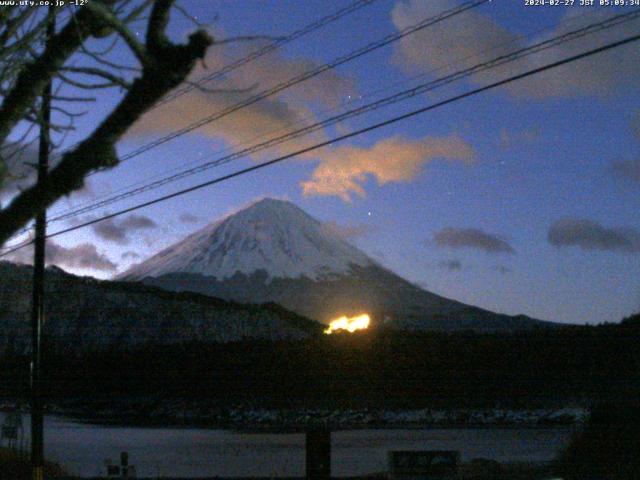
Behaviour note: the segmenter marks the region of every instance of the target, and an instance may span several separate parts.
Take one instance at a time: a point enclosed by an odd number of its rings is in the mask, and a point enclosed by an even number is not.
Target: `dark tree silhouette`
[[[0,186],[5,175],[7,156],[19,153],[25,146],[9,139],[9,134],[26,123],[39,124],[38,103],[43,88],[52,78],[78,89],[119,88],[125,92],[119,102],[94,130],[61,157],[44,180],[18,193],[0,212],[0,246],[22,228],[40,211],[64,196],[82,187],[87,174],[93,171],[111,168],[118,164],[115,144],[138,118],[166,94],[184,81],[198,60],[203,58],[213,40],[205,30],[199,29],[192,33],[185,44],[176,44],[169,40],[166,33],[170,13],[175,6],[173,0],[148,0],[136,2],[129,0],[92,0],[78,9],[55,13],[61,25],[47,44],[42,46],[47,19],[42,9],[26,8],[0,9],[0,144],[3,150],[0,162]],[[86,47],[91,38],[108,38],[124,42],[134,55],[137,66],[119,65]],[[146,37],[140,42],[130,27],[131,23],[145,21]],[[78,54],[93,60],[94,65],[77,67],[70,60]],[[70,99],[54,92],[54,101],[92,101],[76,96]],[[58,110],[72,119],[74,114],[65,109]],[[63,131],[66,126],[52,125],[54,130]],[[63,20],[62,15],[69,12],[71,16]]]

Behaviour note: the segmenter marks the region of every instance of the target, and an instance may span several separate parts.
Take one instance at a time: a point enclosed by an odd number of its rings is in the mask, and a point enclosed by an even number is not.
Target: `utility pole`
[[[44,322],[44,284],[45,262],[46,218],[46,208],[36,215],[35,224],[34,267],[31,325],[32,329],[31,386],[31,452],[32,480],[44,480],[43,409],[41,378],[41,355],[42,329]],[[50,126],[52,83],[50,80],[42,91],[39,143],[39,156],[37,174],[37,183],[43,182],[47,174],[50,148]],[[52,1],[48,11],[48,19],[46,35],[47,48],[55,32],[55,8]]]

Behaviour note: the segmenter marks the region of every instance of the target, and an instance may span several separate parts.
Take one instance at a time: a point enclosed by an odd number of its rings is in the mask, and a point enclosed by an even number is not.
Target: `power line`
[[[115,198],[114,195],[124,191],[123,195],[131,191],[136,187],[145,183],[145,180],[136,182],[99,196],[90,202],[62,210],[52,221],[59,219],[63,215],[69,215],[80,209],[87,208],[102,202],[105,199]],[[359,100],[379,94],[397,86],[404,85],[416,79],[422,78],[456,64],[441,65],[441,66],[407,79],[398,82],[394,82],[384,87],[359,96]],[[262,139],[273,133],[286,132],[286,129],[280,128],[254,137],[250,140],[238,143],[221,149],[207,156],[211,157],[244,145],[252,145],[254,141]],[[498,44],[494,44],[492,47],[457,60],[459,63],[503,47],[502,43]],[[518,35],[517,39],[519,40],[532,37],[552,28],[550,25],[545,27],[525,34]],[[147,181],[151,179],[156,179],[174,172],[185,171],[183,166],[170,169],[151,177]],[[187,164],[195,166],[193,168],[214,166],[216,160],[202,164],[199,163],[204,159],[200,159]],[[591,15],[592,11],[585,11],[585,12],[568,20],[571,23],[578,21],[587,15]],[[338,110],[337,107],[321,111],[321,113],[328,113]],[[17,233],[17,236],[29,230],[29,228],[25,228]],[[351,102],[341,102],[340,107],[345,106]],[[304,118],[311,119],[316,117],[309,115]],[[601,8],[595,10],[601,12]]]
[[[476,0],[470,2],[466,2],[457,7],[442,12],[435,16],[427,18],[416,24],[400,31],[386,36],[379,40],[370,43],[350,53],[291,78],[257,94],[208,116],[146,144],[120,158],[121,163],[194,130],[262,100],[323,73],[401,39],[409,35],[469,10],[480,6],[492,0]],[[98,170],[92,173],[94,174],[100,171]]]
[[[157,139],[121,157],[121,163],[196,129],[264,99],[334,68],[394,42],[423,29],[489,2],[493,0],[477,0],[465,2],[457,7],[441,12],[437,15],[427,18],[398,32],[386,36],[338,58],[276,85],[271,88],[204,118],[185,127]],[[97,170],[90,173],[85,177],[89,177],[101,171]]]
[[[258,151],[302,135],[318,129],[318,127],[336,123],[352,116],[358,115],[403,99],[429,90],[477,72],[478,70],[497,66],[507,61],[513,61],[523,54],[527,54],[556,45],[563,41],[571,40],[597,30],[611,27],[638,16],[638,11],[616,16],[555,38],[509,54],[426,84],[414,88],[354,110],[349,111],[339,115],[282,136],[229,155],[217,160],[179,173],[125,193],[91,205],[77,209],[50,219],[54,221],[69,218],[98,208],[132,196],[158,187],[179,179],[198,173],[244,155]],[[29,229],[24,229],[21,233]]]
[[[308,34],[320,29],[327,25],[336,21],[358,10],[373,3],[378,0],[357,0],[343,8],[321,18],[295,31],[284,37],[279,38],[275,41],[245,56],[198,80],[196,83],[201,85],[215,80],[289,43]],[[194,85],[187,85],[160,100],[153,105],[148,111],[150,111],[196,88]],[[52,156],[54,160],[61,158],[67,152],[78,146],[82,142],[77,142],[64,151]],[[63,21],[73,17],[75,15],[70,13]],[[28,226],[17,234],[23,233],[29,229]]]
[[[346,7],[301,28],[284,37],[279,38],[275,41],[255,51],[244,57],[237,60],[214,72],[199,79],[197,82],[200,85],[216,80],[236,69],[275,50],[281,46],[291,42],[305,35],[321,28],[359,9],[372,3],[377,0],[357,0]],[[186,85],[181,88],[171,93],[155,104],[153,108],[157,107],[175,99],[197,88],[193,85]]]
[[[640,17],[640,9],[609,18],[515,51],[440,78],[397,93],[362,106],[339,114],[238,151],[198,166],[184,170],[180,172],[142,186],[51,218],[51,222],[63,220],[74,217],[131,197],[224,164],[237,159],[300,137],[343,121],[413,97],[477,73],[510,63],[535,53],[552,48],[563,43],[577,39],[621,24]]]
[[[471,9],[478,7],[493,0],[477,0],[466,2],[454,8],[444,11],[437,15],[423,20],[417,24],[406,28],[399,32],[388,35],[377,41],[368,44],[346,55],[339,57],[332,62],[321,65],[279,84],[213,114],[203,118],[181,129],[177,130],[144,145],[126,154],[120,158],[120,163],[124,162],[141,154],[212,122],[260,101],[293,86],[301,83],[334,68],[394,42],[411,34]],[[89,178],[102,170],[96,170],[85,176]],[[56,159],[65,154],[61,153]],[[154,105],[152,109],[158,106]]]
[[[396,123],[461,100],[540,73],[549,70],[640,40],[640,33],[605,45],[543,66],[532,69],[520,74],[486,85],[412,111],[402,115],[396,116],[350,133],[339,136],[270,160],[199,184],[185,189],[180,190],[134,206],[49,234],[47,238],[55,237],[149,206],[219,183],[232,179],[317,149]],[[22,247],[21,245],[1,254],[0,257],[5,256]]]
[[[379,0],[357,0],[344,8],[336,11],[309,24],[249,54],[196,81],[196,85],[202,85],[218,79],[231,72],[279,48],[284,45],[315,31]],[[148,112],[179,97],[198,87],[194,85],[186,85],[162,98],[149,108]],[[58,160],[67,152],[78,146],[82,142],[78,142],[72,145],[64,151],[57,154],[53,157]]]

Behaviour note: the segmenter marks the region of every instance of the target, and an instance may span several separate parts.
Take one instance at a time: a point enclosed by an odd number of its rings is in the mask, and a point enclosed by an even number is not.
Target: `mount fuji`
[[[495,313],[442,297],[422,289],[398,276],[343,239],[325,224],[315,219],[290,202],[266,198],[254,203],[236,213],[211,224],[121,274],[119,280],[137,281],[175,291],[191,291],[230,300],[248,303],[275,302],[297,313],[325,323],[338,316],[368,312],[374,323],[410,330],[447,330],[469,329],[486,332],[520,330],[555,325],[523,316],[511,316]]]

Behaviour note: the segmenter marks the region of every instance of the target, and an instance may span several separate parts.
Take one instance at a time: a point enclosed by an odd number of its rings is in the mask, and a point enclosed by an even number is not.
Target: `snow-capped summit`
[[[169,273],[187,273],[198,274],[222,280],[232,277],[237,273],[248,275],[261,270],[267,273],[268,279],[306,277],[312,280],[326,279],[339,275],[347,274],[354,265],[362,267],[374,265],[374,261],[293,204],[287,201],[265,198],[237,212],[207,226],[130,269],[121,277],[129,279],[140,279],[146,277],[156,277]]]
[[[297,313],[325,323],[338,316],[368,313],[374,322],[412,330],[452,330],[461,328],[482,331],[514,330],[542,326],[542,322],[522,316],[514,317],[495,313],[448,299],[422,289],[384,268],[355,247],[345,241],[331,229],[289,202],[267,198],[254,203],[238,212],[209,225],[125,272],[120,279],[137,280],[169,290],[198,292],[228,300],[253,303],[274,302]]]

